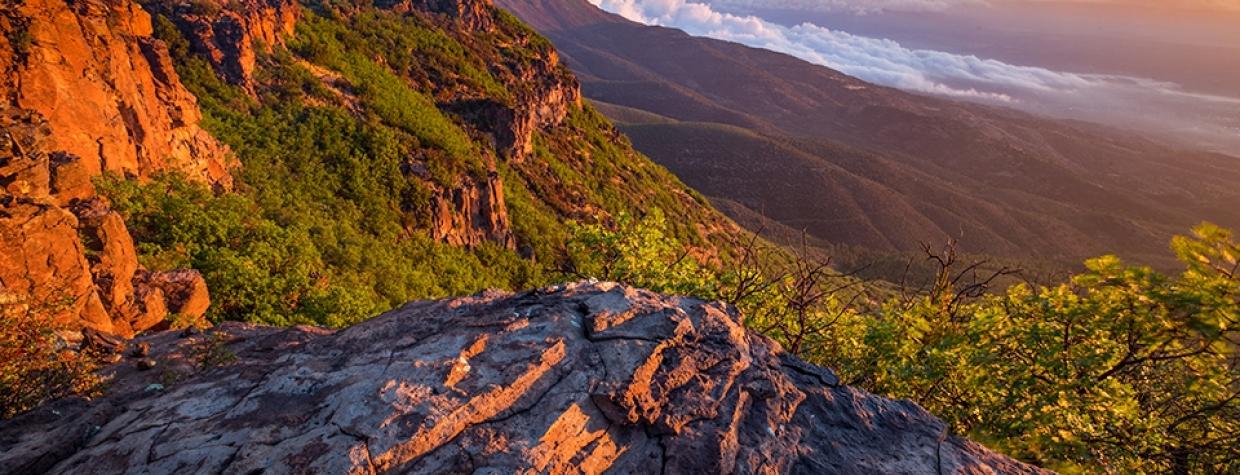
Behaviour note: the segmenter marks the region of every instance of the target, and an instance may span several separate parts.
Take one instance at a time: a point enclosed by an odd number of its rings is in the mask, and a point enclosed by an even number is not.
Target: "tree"
[[[1066,472],[1159,473],[1227,473],[1238,468],[1240,449],[1240,362],[1237,358],[1240,287],[1236,274],[1238,249],[1229,232],[1204,224],[1190,237],[1177,237],[1172,245],[1188,269],[1181,276],[1169,278],[1146,267],[1128,266],[1112,255],[1087,261],[1087,271],[1058,286],[1015,285],[1000,295],[982,295],[963,303],[955,299],[963,290],[951,279],[940,278],[936,289],[908,303],[890,302],[869,322],[863,357],[841,373],[855,373],[874,392],[915,400],[949,422],[956,431],[981,439],[1014,456]]]
[[[1083,273],[1056,285],[1017,284],[998,292],[995,284],[1016,271],[982,262],[963,263],[950,243],[941,252],[925,247],[926,258],[938,271],[925,287],[912,289],[907,284],[888,292],[871,282],[866,290],[807,249],[785,250],[750,242],[740,250],[734,268],[715,270],[699,266],[661,232],[659,215],[640,220],[622,219],[614,231],[601,226],[579,227],[570,248],[579,275],[592,275],[661,290],[725,299],[745,312],[747,325],[781,342],[790,352],[835,369],[843,381],[889,397],[912,399],[945,420],[956,433],[966,434],[1012,456],[1067,473],[1240,473],[1240,274],[1240,249],[1229,232],[1212,225],[1200,225],[1190,237],[1176,237],[1172,247],[1186,268],[1179,276],[1166,276],[1146,267],[1127,265],[1112,255],[1089,260]]]

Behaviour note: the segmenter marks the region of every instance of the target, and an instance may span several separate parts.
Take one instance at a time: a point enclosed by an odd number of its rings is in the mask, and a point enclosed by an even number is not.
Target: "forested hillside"
[[[465,294],[488,288],[528,288],[553,280],[563,265],[569,222],[608,223],[618,217],[659,211],[669,216],[676,242],[691,246],[704,262],[719,257],[715,245],[730,232],[730,223],[670,174],[631,149],[626,140],[580,98],[575,78],[559,64],[551,45],[509,15],[482,2],[443,8],[410,3],[269,2],[151,3],[156,36],[168,44],[178,72],[203,109],[204,128],[231,148],[239,162],[234,192],[220,194],[171,174],[148,182],[108,179],[102,188],[129,223],[145,263],[156,268],[188,267],[202,270],[214,298],[210,317],[278,323],[348,324],[413,299]],[[256,36],[241,56],[220,43],[236,20],[248,27],[241,34]]]

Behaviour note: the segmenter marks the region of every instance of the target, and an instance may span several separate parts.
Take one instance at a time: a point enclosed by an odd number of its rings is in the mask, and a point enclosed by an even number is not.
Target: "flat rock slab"
[[[585,282],[517,294],[489,293],[446,301],[413,303],[356,326],[335,332],[316,328],[281,329],[229,323],[200,334],[161,333],[141,338],[158,366],[141,372],[132,358],[109,368],[114,377],[108,395],[91,401],[62,400],[0,425],[0,471],[11,473],[265,473],[595,473],[1034,474],[1042,471],[996,454],[975,443],[946,434],[945,424],[911,402],[889,400],[841,385],[830,371],[794,358],[769,339],[744,330],[735,311],[721,304],[661,295],[616,284]],[[212,368],[201,363],[210,355],[228,355]]]

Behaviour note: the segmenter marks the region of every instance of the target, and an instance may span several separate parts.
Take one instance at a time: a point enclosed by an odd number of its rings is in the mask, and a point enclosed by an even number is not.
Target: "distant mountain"
[[[1046,119],[1013,111],[917,95],[879,86],[779,53],[716,40],[694,37],[678,30],[642,25],[602,11],[583,0],[498,0],[500,4],[549,37],[581,79],[586,97],[610,105],[604,108],[632,138],[636,146],[708,196],[733,202],[828,241],[893,251],[913,250],[922,242],[958,238],[966,251],[1009,257],[1070,261],[1108,251],[1155,264],[1166,262],[1166,239],[1205,219],[1232,227],[1240,224],[1240,159],[1211,153],[1178,150],[1133,134],[1084,123]]]

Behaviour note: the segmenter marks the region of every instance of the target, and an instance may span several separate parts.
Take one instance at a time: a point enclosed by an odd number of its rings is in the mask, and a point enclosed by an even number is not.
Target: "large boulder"
[[[739,315],[724,305],[661,295],[609,283],[584,283],[513,295],[496,293],[444,301],[413,303],[337,333],[310,327],[283,329],[229,323],[200,334],[167,332],[142,338],[134,346],[149,346],[158,371],[145,358],[113,365],[110,395],[91,401],[64,400],[0,425],[0,466],[16,472],[91,473],[733,473],[1033,474],[1042,472],[948,433],[945,424],[911,402],[887,400],[840,384],[829,370],[808,364],[784,352],[776,343],[742,328]]]

